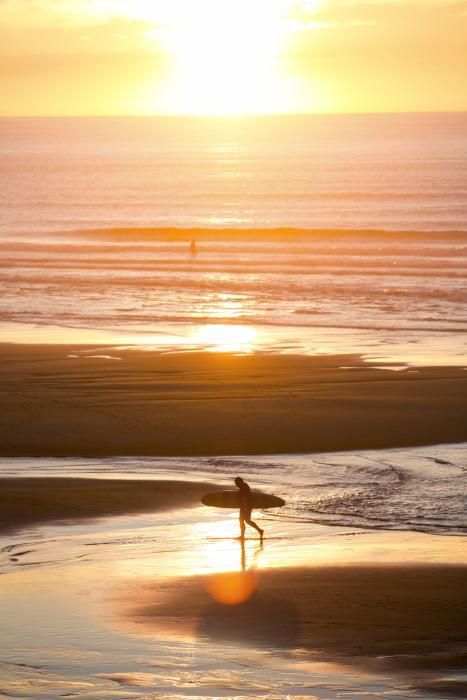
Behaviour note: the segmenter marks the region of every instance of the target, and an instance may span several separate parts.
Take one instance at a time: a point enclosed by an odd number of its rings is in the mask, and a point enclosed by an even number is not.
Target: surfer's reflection
[[[241,567],[242,571],[246,571],[246,559],[245,542],[243,538],[240,539],[241,551]]]
[[[263,543],[261,542],[260,546],[256,548],[256,549],[253,555],[252,561],[250,565],[248,570],[253,571],[258,567],[258,559],[259,555],[263,550]],[[240,540],[241,552],[241,567],[242,571],[247,571],[246,564],[246,554],[245,541],[242,537]]]
[[[264,645],[268,648],[272,646],[295,648],[299,643],[300,621],[294,603],[285,599],[274,583],[274,578],[267,569],[263,573],[260,588],[257,570],[259,557],[263,549],[263,545],[247,552],[243,537],[240,541],[240,570],[219,572],[203,579],[211,600],[200,611],[196,629],[199,639],[219,639],[223,641],[237,641],[243,644]],[[251,555],[251,560],[247,566],[247,554]]]
[[[218,603],[225,605],[238,605],[244,602],[253,596],[257,587],[257,576],[258,558],[260,553],[263,549],[262,545],[254,551],[250,564],[247,567],[247,555],[244,541],[240,539],[240,570],[226,571],[213,574],[205,579],[206,588],[211,597]]]

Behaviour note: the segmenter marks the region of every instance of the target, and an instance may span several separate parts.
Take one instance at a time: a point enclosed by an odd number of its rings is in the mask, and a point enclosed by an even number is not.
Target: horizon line
[[[110,118],[191,118],[232,119],[287,117],[340,116],[365,116],[443,114],[467,114],[467,107],[463,109],[406,110],[365,111],[335,112],[292,112],[229,114],[195,113],[139,113],[117,114],[0,114],[0,119],[52,119],[101,118],[105,119]]]

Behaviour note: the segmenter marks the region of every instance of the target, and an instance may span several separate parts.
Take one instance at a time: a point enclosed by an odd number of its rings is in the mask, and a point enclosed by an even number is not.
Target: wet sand
[[[266,520],[267,537],[261,550],[256,533],[249,533],[243,552],[238,538],[237,514],[195,506],[210,483],[164,481],[164,465],[154,469],[155,481],[144,479],[29,477],[0,479],[0,488],[6,505],[2,515],[18,525],[20,516],[38,524],[52,518],[67,519],[41,533],[8,533],[0,547],[3,594],[0,604],[5,646],[4,693],[47,700],[80,691],[84,697],[190,697],[194,694],[206,697],[261,697],[336,697],[345,691],[350,697],[384,698],[389,692],[400,698],[415,691],[414,697],[465,697],[467,606],[467,569],[464,538],[405,532],[362,531],[305,524],[292,517]],[[251,596],[233,605],[218,602],[239,594]],[[118,515],[142,513],[129,519]],[[99,515],[117,516],[94,521]],[[77,460],[67,460],[70,470]]]
[[[467,440],[467,373],[462,367],[408,368],[397,371],[372,367],[357,356],[234,355],[225,353],[196,352],[168,354],[131,349],[3,344],[0,349],[0,454],[5,456],[214,455],[331,451],[457,442]]]
[[[465,666],[467,658],[466,634],[467,624],[467,566],[428,564],[378,565],[370,563],[363,565],[322,566],[272,569],[181,578],[175,582],[151,583],[127,589],[126,616],[143,631],[188,635],[195,638],[238,642],[248,646],[281,649],[301,649],[309,658],[363,664],[387,670],[438,670]],[[257,589],[249,599],[239,605],[225,605],[214,600],[211,592],[234,587],[246,590],[253,581]]]
[[[181,481],[167,481],[108,479],[40,477],[36,478],[0,478],[1,505],[0,512],[0,534],[27,526],[54,521],[72,521],[97,518],[107,516],[146,513],[199,504],[201,496],[212,487],[212,484]]]

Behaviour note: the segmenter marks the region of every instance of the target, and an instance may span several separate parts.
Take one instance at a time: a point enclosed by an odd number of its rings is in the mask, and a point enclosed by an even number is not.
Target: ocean
[[[5,118],[0,121],[0,143],[2,202],[0,229],[3,235],[58,232],[115,227],[199,227],[333,229],[443,232],[467,230],[467,113],[379,115],[345,115],[231,118],[182,117],[86,118]]]
[[[63,475],[84,477],[149,479],[153,478],[204,481],[233,487],[234,478],[239,474],[245,475],[251,483],[267,492],[281,495],[286,501],[284,508],[263,512],[263,517],[272,521],[271,528],[279,531],[285,528],[310,531],[317,527],[334,534],[341,528],[367,532],[375,530],[417,532],[435,535],[467,535],[467,493],[465,487],[467,467],[467,444],[462,444],[318,454],[296,454],[205,457],[156,457],[60,458],[0,459],[0,473],[2,477],[59,476]]]
[[[417,373],[417,365],[467,365],[467,114],[218,118],[0,119],[0,342],[67,343],[62,352],[82,367],[87,353],[119,367],[117,348],[130,345],[165,352],[203,350],[241,353],[340,354],[342,368],[354,366],[356,354],[380,367]],[[61,457],[0,458],[1,477],[31,476],[195,480],[228,486],[239,473],[255,487],[285,498],[283,509],[256,514],[267,535],[263,548],[250,534],[243,551],[238,540],[238,514],[200,506],[93,520],[40,523],[0,537],[0,573],[5,594],[0,597],[3,634],[2,692],[46,699],[67,695],[87,697],[146,697],[231,696],[283,698],[439,698],[464,692],[465,680],[459,653],[441,641],[449,636],[449,606],[438,636],[442,653],[431,653],[424,645],[422,661],[405,645],[395,652],[383,644],[384,628],[375,616],[376,657],[368,666],[337,665],[317,648],[282,648],[281,638],[218,639],[199,625],[191,636],[166,634],[163,627],[149,634],[123,618],[122,591],[135,603],[138,586],[151,585],[155,604],[160,599],[160,581],[174,580],[174,589],[196,574],[282,569],[333,567],[338,582],[342,568],[417,566],[429,578],[429,566],[438,565],[439,591],[456,565],[465,565],[467,443],[387,449],[305,454],[184,457]],[[425,605],[425,590],[413,597],[385,605],[395,617],[392,635],[411,627],[410,600]],[[356,600],[356,620],[373,615],[364,594]],[[300,589],[292,587],[271,603],[280,607]],[[37,414],[24,403],[24,416],[27,425]],[[430,642],[423,628],[413,638]]]
[[[0,241],[1,267],[0,338],[47,342],[66,335],[68,340],[133,342],[173,349],[203,348],[286,352],[360,352],[380,360],[428,364],[465,364],[467,345],[467,113],[438,114],[208,118],[10,118],[0,120]],[[168,235],[166,228],[197,230]],[[190,238],[197,239],[197,254],[190,253]],[[294,229],[279,235],[276,228]]]

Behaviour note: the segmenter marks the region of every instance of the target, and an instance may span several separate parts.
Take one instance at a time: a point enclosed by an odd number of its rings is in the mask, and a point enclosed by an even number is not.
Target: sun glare
[[[180,112],[199,114],[239,114],[268,112],[277,97],[277,74],[276,65],[284,32],[283,11],[284,3],[273,0],[237,0],[233,3],[220,0],[201,0],[180,5],[165,34],[165,48],[172,62],[172,71],[167,98]]]
[[[241,571],[237,572],[226,572],[212,575],[206,581],[206,588],[211,596],[216,602],[231,606],[243,603],[251,597],[256,589],[256,583],[257,579],[255,571]]]
[[[235,325],[214,324],[200,327],[196,333],[194,339],[198,345],[204,346],[209,350],[223,352],[251,353],[256,336],[255,330],[250,327]]]

